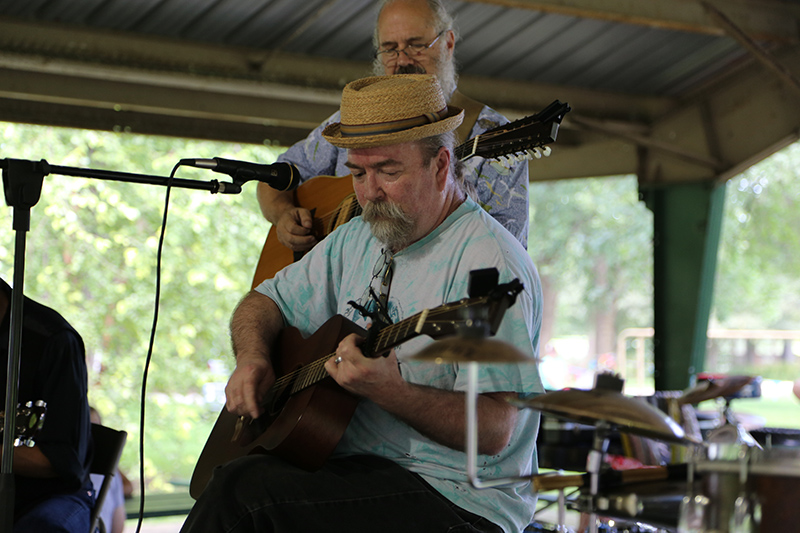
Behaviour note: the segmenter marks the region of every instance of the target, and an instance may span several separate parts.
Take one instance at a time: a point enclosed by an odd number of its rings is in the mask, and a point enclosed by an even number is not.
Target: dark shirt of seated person
[[[21,446],[14,449],[12,466],[15,482],[15,518],[14,533],[87,532],[94,499],[89,473],[91,458],[91,435],[87,388],[87,374],[84,343],[74,328],[56,311],[25,297],[23,307],[18,403],[45,401],[47,410],[43,426],[36,436],[34,447]],[[12,288],[0,278],[0,346],[9,346],[10,315]],[[4,390],[2,405],[5,401],[8,350],[4,349],[0,375]]]

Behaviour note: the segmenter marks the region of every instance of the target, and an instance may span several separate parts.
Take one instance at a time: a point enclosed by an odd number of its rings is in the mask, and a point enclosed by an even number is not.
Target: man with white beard
[[[506,118],[490,108],[463,95],[456,90],[457,80],[454,55],[456,38],[453,21],[440,0],[385,0],[380,7],[373,42],[375,48],[374,75],[409,74],[432,74],[437,76],[448,102],[465,110],[465,120],[457,131],[458,142],[464,142],[479,134],[508,122]],[[528,162],[518,163],[510,168],[479,157],[473,157],[464,162],[466,183],[473,189],[473,196],[482,207],[512,233],[523,246],[527,247],[528,223]],[[292,193],[277,191],[260,182],[256,191],[263,215],[274,225],[277,238],[282,245],[297,252],[306,251],[318,242],[312,232],[312,215],[309,210],[296,205]],[[327,126],[340,120],[338,111],[324,122],[307,137],[278,157],[278,161],[290,163],[298,167],[301,182],[317,176],[346,176],[350,170],[345,166],[346,152],[327,142],[321,133]]]

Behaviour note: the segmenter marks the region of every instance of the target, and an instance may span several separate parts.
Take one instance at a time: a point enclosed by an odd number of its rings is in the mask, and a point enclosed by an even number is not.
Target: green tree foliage
[[[545,344],[551,336],[569,335],[578,332],[590,332],[595,353],[612,352],[617,331],[625,327],[640,327],[652,324],[652,215],[638,198],[637,183],[634,177],[569,180],[532,183],[530,189],[530,223],[529,252],[539,270],[549,308],[545,310],[545,322],[556,325],[541,339]]]
[[[138,478],[139,403],[143,369],[153,320],[157,249],[166,192],[165,187],[48,175],[40,201],[32,210],[32,227],[28,235],[26,294],[60,311],[80,331],[87,343],[91,402],[101,411],[107,424],[130,432],[122,469]],[[170,482],[187,481],[219,411],[219,394],[233,366],[228,337],[228,319],[239,299],[249,289],[255,265],[268,228],[255,201],[255,184],[249,183],[241,195],[213,195],[205,191],[172,190],[163,259],[161,307],[146,399],[145,456],[146,479],[151,490],[171,490]],[[539,269],[546,292],[544,343],[552,336],[585,335],[592,339],[593,354],[605,353],[621,328],[652,326],[652,215],[639,200],[634,177],[539,182],[531,185],[531,229],[528,249]],[[714,310],[716,324],[725,327],[798,329],[800,282],[800,213],[796,169],[800,167],[800,147],[793,146],[740,175],[729,183]],[[45,159],[51,164],[166,176],[181,158],[219,156],[270,164],[279,151],[272,148],[0,123],[0,158]],[[11,281],[14,243],[10,207],[0,217],[0,275]],[[225,176],[182,167],[177,178],[225,181]]]
[[[138,471],[137,450],[140,390],[154,312],[157,248],[167,188],[161,186],[50,175],[46,177],[40,202],[31,210],[31,230],[28,234],[25,294],[60,311],[84,336],[90,373],[90,401],[100,410],[106,423],[130,432],[122,467]],[[147,478],[153,488],[163,488],[170,479],[187,479],[220,406],[204,407],[203,392],[208,383],[223,382],[233,366],[226,327],[233,308],[250,287],[255,264],[268,229],[255,201],[255,183],[247,183],[241,195],[212,195],[208,191],[172,189],[163,254],[162,285],[158,328],[148,380],[145,448],[159,452],[146,454]],[[0,157],[35,160],[44,159],[55,165],[167,176],[180,158],[218,156],[268,163],[279,153],[272,148],[6,124],[0,124]],[[7,229],[0,233],[0,275],[12,281],[14,240],[11,208],[5,209],[0,222]],[[225,176],[183,167],[176,178],[226,181]],[[209,367],[209,361],[220,361],[216,368]]]
[[[727,184],[725,215],[719,253],[713,316],[716,322],[724,327],[747,329],[800,329],[800,308],[797,304],[800,293],[800,188],[797,184],[800,166],[800,145],[794,144],[745,171]]]

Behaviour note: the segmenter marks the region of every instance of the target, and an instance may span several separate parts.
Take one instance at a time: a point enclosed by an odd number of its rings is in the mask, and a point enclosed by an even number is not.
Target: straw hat
[[[323,137],[335,146],[343,148],[364,148],[397,144],[413,141],[454,130],[461,124],[465,113],[460,107],[448,106],[438,82],[433,75],[404,74],[398,75],[370,77],[350,82],[343,90],[341,105],[341,122],[328,125],[322,133]]]

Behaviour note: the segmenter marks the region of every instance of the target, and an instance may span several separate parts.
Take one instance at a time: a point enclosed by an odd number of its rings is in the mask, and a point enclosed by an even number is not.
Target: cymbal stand
[[[533,472],[524,475],[484,480],[479,478],[477,473],[478,451],[478,430],[477,403],[478,361],[472,360],[467,362],[460,361],[461,364],[465,364],[467,369],[467,388],[465,396],[466,420],[466,429],[467,475],[469,483],[477,489],[520,486],[526,483],[530,483],[537,474]],[[489,335],[489,331],[486,310],[481,310],[477,316],[465,315],[465,325],[460,328],[459,336],[468,339],[483,339]],[[495,272],[493,281],[487,281],[487,277],[492,278],[485,272],[479,271],[471,274],[470,286],[470,295],[474,296],[486,289],[485,285],[497,285]],[[565,525],[564,511],[565,507],[564,489],[559,489],[559,520],[558,531],[568,531]],[[474,287],[477,287],[478,293],[473,293]]]
[[[492,479],[488,480],[479,479],[477,473],[478,452],[477,407],[477,382],[478,362],[467,362],[467,371],[466,411],[467,425],[466,432],[467,454],[467,474],[470,484],[477,489],[517,486],[521,484],[530,482],[537,474],[532,472],[526,475]],[[571,531],[567,528],[565,513],[566,507],[565,488],[561,487],[558,491],[558,518],[557,531],[562,532]]]
[[[532,473],[526,475],[484,480],[479,479],[477,475],[478,436],[477,427],[478,423],[477,416],[477,382],[478,362],[467,362],[467,379],[466,406],[467,426],[466,431],[467,453],[467,474],[470,484],[475,488],[479,489],[514,486],[531,481]]]
[[[608,422],[604,421],[598,421],[595,426],[595,432],[593,440],[593,446],[587,455],[587,471],[590,475],[590,491],[588,495],[579,497],[578,502],[580,510],[588,509],[589,519],[589,533],[597,533],[598,530],[596,508],[596,499],[599,489],[599,479],[600,471],[604,463],[604,457],[608,449],[609,441],[610,426]]]

